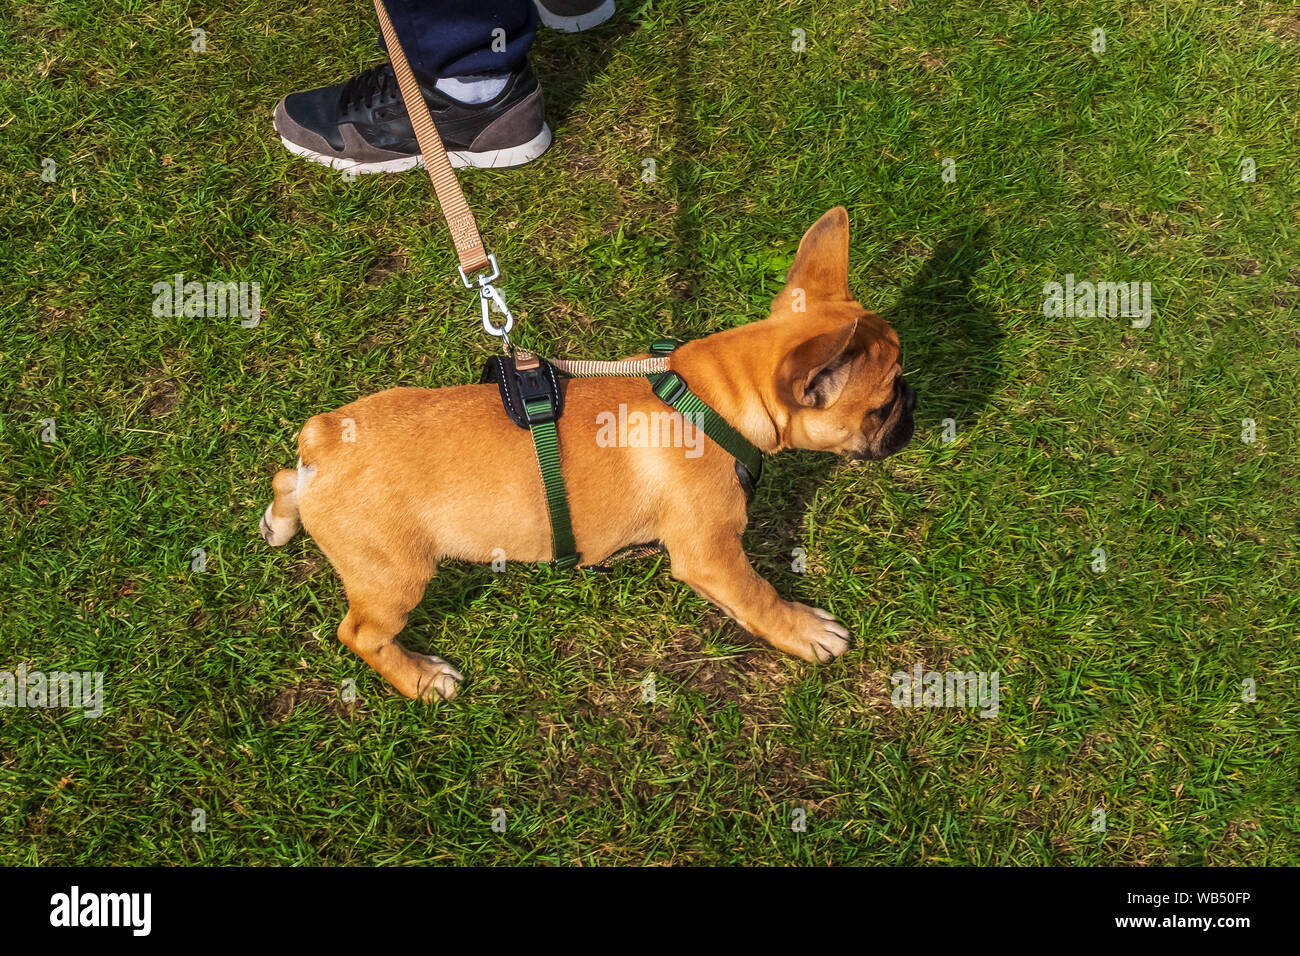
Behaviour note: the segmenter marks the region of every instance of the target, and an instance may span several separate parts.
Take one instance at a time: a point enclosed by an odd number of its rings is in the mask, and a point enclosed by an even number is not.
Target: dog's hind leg
[[[431,574],[411,576],[408,569],[371,567],[366,568],[362,575],[340,573],[348,596],[349,610],[338,630],[339,639],[356,653],[405,696],[429,701],[435,698],[450,699],[458,692],[462,674],[439,657],[413,653],[394,640],[405,624],[410,611],[419,603]]]
[[[303,469],[297,470],[280,470],[273,479],[274,498],[262,517],[259,530],[265,540],[273,547],[283,546],[296,533],[300,526],[298,498],[300,479]]]

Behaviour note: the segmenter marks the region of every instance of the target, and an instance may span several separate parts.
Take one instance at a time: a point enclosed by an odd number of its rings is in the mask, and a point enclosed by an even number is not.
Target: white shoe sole
[[[615,11],[615,0],[607,0],[599,7],[589,13],[573,17],[558,16],[550,12],[539,2],[535,1],[541,22],[547,27],[565,32],[579,32],[597,26],[612,17]]]
[[[502,149],[474,152],[466,150],[449,150],[447,154],[453,167],[504,168],[522,165],[542,155],[552,142],[552,134],[547,124],[543,123],[542,130],[532,139],[521,145]],[[291,153],[328,167],[361,175],[367,174],[400,172],[424,165],[422,155],[415,155],[386,161],[365,163],[320,153],[281,137],[281,142]]]

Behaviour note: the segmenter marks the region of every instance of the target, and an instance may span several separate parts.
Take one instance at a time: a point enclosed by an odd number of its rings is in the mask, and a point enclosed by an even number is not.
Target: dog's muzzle
[[[900,404],[892,429],[881,443],[883,456],[891,455],[899,451],[909,443],[914,433],[914,420],[913,415],[917,397],[915,390],[903,380],[901,376],[895,379],[895,391]]]
[[[893,405],[873,447],[851,456],[863,460],[880,460],[898,452],[909,443],[914,433],[914,423],[913,414],[916,404],[917,396],[915,390],[900,376],[895,378]]]

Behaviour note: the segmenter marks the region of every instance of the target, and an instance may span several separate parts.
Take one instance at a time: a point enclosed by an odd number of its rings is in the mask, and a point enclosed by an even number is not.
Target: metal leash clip
[[[463,268],[457,267],[466,288],[474,289],[474,281],[477,281],[482,313],[482,324],[485,331],[491,335],[501,337],[508,351],[510,348],[509,333],[513,326],[513,316],[506,304],[503,295],[492,283],[501,274],[494,254],[489,254],[488,258],[492,268],[491,275],[479,274],[473,282],[466,274]],[[500,326],[493,324],[490,312],[494,308],[505,316],[504,322]]]

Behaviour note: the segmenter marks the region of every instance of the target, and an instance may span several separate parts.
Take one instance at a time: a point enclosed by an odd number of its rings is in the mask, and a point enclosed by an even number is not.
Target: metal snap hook
[[[498,289],[485,280],[481,280],[480,297],[482,313],[482,322],[484,329],[488,334],[505,338],[513,327],[513,316]],[[499,326],[494,324],[491,318],[491,311],[493,307],[506,316],[503,324]]]

